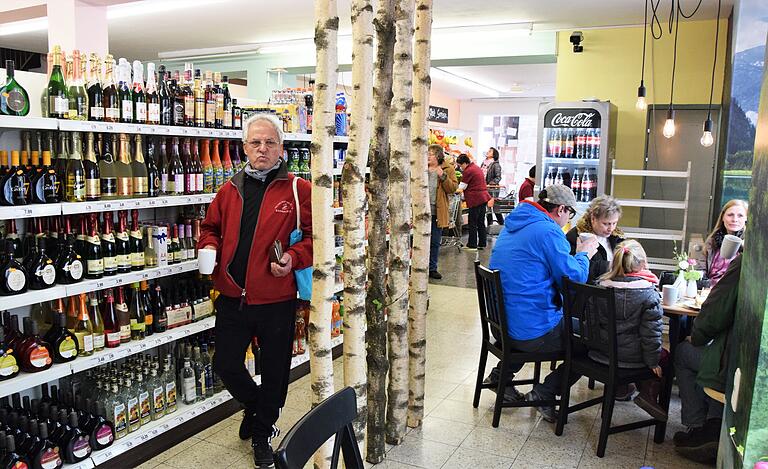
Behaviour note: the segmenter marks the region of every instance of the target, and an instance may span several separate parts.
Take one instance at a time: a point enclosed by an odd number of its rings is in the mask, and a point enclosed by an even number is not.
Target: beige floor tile
[[[163,462],[178,469],[186,469],[196,467],[200,468],[205,467],[226,467],[243,457],[243,454],[234,449],[228,448],[204,441],[199,441],[192,446]]]
[[[620,455],[607,453],[603,458],[598,458],[594,453],[590,453],[588,449],[584,454],[581,459],[578,466],[579,469],[638,469],[644,465],[644,460]]]
[[[482,408],[474,409],[471,404],[457,401],[444,400],[428,415],[436,417],[468,424],[476,425],[484,420],[487,410]]]
[[[239,423],[233,423],[218,432],[208,436],[204,440],[204,441],[235,450],[243,454],[251,452],[251,448],[250,439],[246,440],[241,440],[238,435]]]
[[[455,446],[448,445],[419,438],[412,437],[407,439],[401,444],[394,447],[386,453],[388,459],[429,469],[436,469],[441,467],[450,457],[456,449]]]
[[[540,464],[561,467],[576,468],[583,452],[583,448],[564,446],[556,440],[557,437],[553,435],[552,439],[530,438],[525,442],[515,461],[517,463],[524,461]]]
[[[468,450],[473,450],[498,456],[510,459],[510,463],[516,458],[527,439],[527,436],[514,433],[510,431],[500,428],[488,428],[478,427],[473,430],[461,444],[461,448]]]
[[[454,446],[459,446],[475,427],[470,425],[443,419],[432,416],[427,416],[420,427],[413,429],[409,432],[409,436],[411,436]]]
[[[459,448],[453,454],[447,462],[442,467],[442,469],[461,469],[472,468],[495,469],[507,469],[512,465],[513,459],[502,457],[497,455],[469,449]]]
[[[286,401],[285,407],[304,412],[308,412],[311,408],[312,398],[312,393],[310,389],[300,388],[301,387],[294,388],[290,385]]]
[[[163,462],[196,444],[201,441],[197,436],[193,436],[186,439],[178,444],[159,454],[149,461],[144,464],[148,463],[153,460],[155,464],[159,464]]]
[[[648,428],[643,428],[626,432],[613,434],[608,436],[606,448],[606,455],[611,454],[616,454],[635,459],[644,459],[646,453]],[[586,447],[585,454],[595,454],[597,449],[601,424],[597,421],[593,428]]]
[[[393,460],[389,459],[385,459],[385,460],[378,464],[374,465],[370,465],[371,468],[380,469],[412,469],[419,466],[415,466],[403,463]],[[367,464],[366,467],[370,467]]]
[[[427,370],[425,381],[425,396],[428,396],[443,399],[449,395],[457,388],[459,384],[434,378],[430,375],[430,371]]]

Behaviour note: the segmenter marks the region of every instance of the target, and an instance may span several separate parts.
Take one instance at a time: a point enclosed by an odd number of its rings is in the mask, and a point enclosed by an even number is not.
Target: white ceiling
[[[556,64],[526,64],[442,67],[442,70],[486,86],[500,92],[501,97],[527,98],[538,97],[551,97],[555,96],[556,70]],[[460,99],[468,99],[485,96],[466,87],[433,77],[433,89],[441,93]]]

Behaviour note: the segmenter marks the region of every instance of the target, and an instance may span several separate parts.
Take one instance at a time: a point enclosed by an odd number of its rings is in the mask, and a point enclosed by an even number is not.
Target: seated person
[[[599,278],[599,285],[614,289],[616,311],[615,312],[619,368],[634,368],[649,367],[657,377],[637,383],[640,392],[634,402],[654,418],[663,421],[667,421],[667,412],[658,402],[658,396],[661,388],[662,358],[666,365],[668,354],[662,347],[662,319],[663,313],[657,288],[658,278],[648,270],[647,257],[643,248],[637,241],[629,240],[619,244],[613,256],[612,269]],[[597,351],[589,351],[588,356],[597,362],[608,364],[608,357]],[[601,330],[608,319],[601,317]]]
[[[518,194],[519,202],[526,200],[533,201],[536,170],[535,164],[529,169],[528,177],[525,178],[519,189]]]
[[[705,242],[705,250],[706,258],[705,275],[710,281],[709,286],[714,287],[724,274],[732,260],[724,259],[720,256],[720,251],[724,237],[728,234],[737,236],[743,239],[743,235],[748,213],[748,203],[739,199],[733,199],[726,203],[723,207],[720,213],[715,227]]]
[[[710,388],[721,393],[725,393],[726,375],[729,363],[729,345],[736,310],[741,270],[741,255],[737,255],[730,263],[725,273],[707,297],[694,321],[690,341],[681,342],[676,349],[674,363],[681,400],[681,422],[689,429],[685,432],[677,432],[674,437],[675,450],[683,456],[694,461],[709,463],[716,459],[724,405],[706,395],[704,388]]]
[[[514,348],[526,352],[552,352],[564,350],[564,334],[561,293],[562,278],[566,276],[578,282],[586,282],[589,266],[589,259],[596,251],[598,242],[594,238],[584,242],[577,240],[576,255],[570,256],[570,248],[562,229],[575,214],[576,199],[569,187],[562,185],[551,185],[539,193],[538,202],[523,201],[505,220],[505,225],[496,242],[490,258],[490,268],[500,270],[503,293],[508,319],[508,335]],[[529,401],[553,399],[560,389],[564,371],[561,365],[525,396]],[[552,423],[556,417],[552,406],[543,406],[538,408],[544,419]],[[579,376],[570,376],[569,380],[574,383]]]
[[[571,255],[576,253],[576,241],[581,233],[591,233],[597,237],[598,245],[597,252],[590,260],[589,274],[587,283],[595,283],[599,277],[611,269],[614,250],[618,244],[624,241],[622,231],[616,227],[622,214],[622,210],[616,199],[610,196],[604,195],[592,200],[589,206],[574,228],[568,231],[566,237],[571,246]]]

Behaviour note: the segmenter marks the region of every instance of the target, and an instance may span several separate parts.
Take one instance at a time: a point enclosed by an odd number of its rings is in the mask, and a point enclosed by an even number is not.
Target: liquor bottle
[[[127,273],[131,271],[132,263],[130,239],[127,226],[127,212],[123,211],[118,211],[118,225],[115,237],[116,238],[117,272],[120,273]]]
[[[114,348],[119,346],[121,341],[121,332],[119,319],[117,314],[113,290],[110,288],[105,291],[105,297],[101,307],[101,316],[104,325],[105,345],[108,348]]]
[[[78,353],[82,356],[87,356],[92,355],[94,350],[93,337],[93,327],[88,312],[85,293],[80,293],[76,298],[78,305],[78,317],[75,325],[74,332],[78,342]],[[70,301],[75,300],[74,296]]]
[[[92,121],[104,121],[104,96],[101,83],[102,81],[101,73],[102,63],[97,54],[91,53],[89,57],[89,64],[86,78],[87,82],[87,89],[89,108],[88,118]]]
[[[208,344],[203,343],[200,350],[201,350],[200,362],[204,371],[205,377],[205,394],[206,398],[213,397],[214,393],[214,374],[211,359],[208,352]]]
[[[240,148],[241,144],[236,141],[231,142],[232,146],[232,151],[231,155],[233,163],[235,167],[235,173],[240,172],[247,162],[241,157],[240,152]]]
[[[131,92],[133,104],[133,112],[134,122],[141,124],[147,123],[148,114],[147,97],[144,90],[143,65],[139,60],[133,60],[133,82]]]
[[[0,114],[16,116],[25,116],[29,113],[30,107],[29,97],[27,92],[16,80],[14,76],[15,65],[13,60],[6,60],[6,83],[0,90]]]
[[[116,245],[115,237],[113,233],[113,229],[112,212],[104,212],[103,217],[101,240],[101,252],[103,260],[103,276],[112,276],[117,274],[117,266],[118,268]]]
[[[69,111],[69,101],[67,89],[62,69],[62,52],[60,46],[54,45],[52,53],[52,71],[49,79],[47,88],[48,102],[48,117],[64,119],[68,117]]]
[[[231,99],[228,87],[228,76],[224,76],[220,81],[219,92],[217,98],[217,128],[223,128],[228,129],[232,127]],[[217,71],[217,76],[221,77],[220,73]]]
[[[126,198],[132,197],[134,193],[133,180],[133,175],[128,147],[128,136],[121,133],[119,137],[120,147],[117,160],[114,162],[115,173],[117,177],[117,197]]]
[[[119,69],[116,69],[115,61],[112,55],[108,54],[105,58],[105,77],[102,89],[102,102],[104,110],[104,121],[109,122],[118,122],[120,119],[120,106],[121,106],[119,94],[114,79],[114,72],[119,73]]]
[[[78,427],[78,413],[73,411],[68,415],[68,429],[60,441],[60,447],[64,462],[72,464],[85,460],[91,455],[92,449],[89,440],[89,436]]]
[[[104,274],[104,264],[102,252],[102,245],[100,237],[97,231],[98,227],[98,221],[96,212],[90,214],[89,230],[83,255],[86,262],[86,268],[85,277],[89,279],[96,279],[101,278]]]
[[[77,50],[73,50],[72,55],[71,70],[68,71],[68,79],[67,84],[69,85],[68,94],[68,118],[71,120],[87,120],[89,111],[88,95],[85,86],[82,73],[86,62],[81,60],[80,52]],[[66,64],[70,65],[69,58]]]
[[[205,127],[206,111],[205,84],[202,81],[201,73],[200,69],[195,69],[194,72],[193,93],[194,101],[194,125],[197,127]]]
[[[98,163],[100,179],[100,194],[102,199],[109,200],[116,198],[118,195],[118,181],[117,176],[116,163],[112,149],[112,138],[111,134],[105,133],[103,136],[103,149],[101,157]]]
[[[165,382],[165,405],[166,415],[173,413],[177,410],[177,392],[175,375],[175,371],[172,366],[169,354],[168,356],[164,361],[163,381]]]
[[[131,265],[131,270],[134,271],[143,270],[145,265],[144,260],[144,243],[142,231],[138,219],[138,209],[133,209],[131,213],[132,217],[131,222],[131,226],[129,242]]]
[[[63,305],[63,300],[60,298],[55,300],[53,314],[53,322],[52,326],[46,334],[44,340],[50,344],[54,363],[64,363],[74,360],[78,354],[79,344],[75,334],[70,331],[66,328],[66,322],[67,318],[64,312]]]
[[[0,202],[4,205],[26,205],[32,201],[29,198],[29,182],[25,175],[24,169],[21,167],[19,151],[13,150],[11,153],[11,166],[7,173],[0,180],[0,188],[2,188]]]
[[[195,372],[191,366],[190,359],[185,357],[181,375],[182,377],[182,385],[183,399],[185,404],[191,404],[195,403],[197,399],[196,388],[196,379]]]
[[[85,199],[88,201],[96,201],[101,199],[101,183],[98,159],[96,154],[98,150],[93,133],[89,132],[87,136],[87,146],[85,155],[82,163],[85,174]]]
[[[19,374],[20,370],[15,350],[11,348],[6,340],[6,334],[4,329],[0,328],[0,381],[11,379],[15,377]]]
[[[147,144],[146,170],[147,174],[147,197],[156,197],[160,195],[161,187],[161,183],[160,172],[156,163],[157,151],[157,147],[155,139],[148,139]]]
[[[144,266],[150,268],[158,266],[158,259],[153,240],[153,226],[146,226],[146,241],[144,251]]]
[[[187,253],[186,237],[185,233],[185,229],[183,224],[179,224],[174,226],[174,236],[178,231],[178,249],[176,255],[177,262],[184,262],[188,260]]]
[[[51,357],[51,350],[50,345],[39,337],[39,332],[37,324],[32,321],[30,317],[25,317],[23,323],[24,323],[25,339],[18,344],[18,355],[21,369],[27,373],[43,371],[51,367],[53,361]]]
[[[237,100],[233,98],[232,102],[233,124],[233,129],[242,129],[242,115],[241,108],[237,104]],[[311,107],[308,106],[308,133],[311,133],[311,128],[309,124],[311,121],[310,117],[311,115]]]
[[[82,280],[84,272],[82,257],[76,253],[74,248],[75,236],[71,231],[71,223],[69,218],[66,218],[65,225],[66,241],[59,253],[56,262],[56,282],[60,284],[72,284]]]
[[[134,121],[133,106],[133,102],[131,90],[129,86],[131,71],[130,65],[125,58],[120,58],[118,62],[118,84],[117,88],[120,107],[120,122],[125,123],[131,123]]]
[[[222,163],[220,158],[219,151],[219,141],[215,138],[212,142],[212,146],[211,155],[213,170],[214,181],[213,186],[214,192],[218,192],[221,187],[224,183],[224,172]]]
[[[49,288],[55,284],[56,276],[56,270],[53,262],[46,252],[46,240],[43,236],[36,239],[36,252],[34,256],[30,258],[30,262],[26,267],[29,277],[29,289],[38,290]]]
[[[31,189],[32,201],[35,203],[59,203],[58,192],[59,181],[55,171],[51,166],[51,156],[50,151],[45,150],[42,155],[43,159],[42,169],[31,179]]]
[[[183,98],[184,108],[183,107],[184,115],[184,126],[195,126],[195,95],[192,86],[192,63],[185,63],[184,77],[180,87],[181,94]]]
[[[145,310],[144,303],[141,298],[140,285],[137,281],[132,284],[132,291],[133,293],[130,305],[130,320],[131,340],[141,340],[145,338],[145,331],[146,327],[145,320]]]
[[[184,170],[179,153],[179,140],[176,136],[172,138],[171,154],[168,163],[168,167],[167,171],[168,177],[167,191],[169,195],[183,195],[185,191],[185,177]]]
[[[133,380],[129,373],[123,380],[124,393],[126,405],[128,428],[128,432],[131,433],[140,429],[141,423],[138,394],[134,385]]]
[[[8,219],[6,227],[6,232],[7,230],[5,241],[11,243],[13,247],[13,256],[17,261],[21,263],[23,259],[22,243],[17,232],[16,223],[15,219]]]
[[[198,141],[194,140],[192,143],[192,151],[191,168],[194,173],[195,177],[195,194],[202,194],[204,181],[203,174],[203,170],[200,158]]]
[[[179,85],[179,80],[176,78],[169,78],[170,81],[168,85],[169,93],[171,97],[171,102],[173,107],[172,116],[172,125],[179,126],[185,126],[185,97],[181,88]]]
[[[167,331],[168,318],[164,299],[160,284],[156,282],[154,289],[154,293],[152,297],[153,329],[155,333],[161,333]]]
[[[111,391],[111,396],[109,402],[109,414],[108,418],[113,424],[115,441],[128,435],[127,415],[126,408],[126,402],[121,392],[117,379],[113,378],[110,385]]]
[[[155,420],[159,419],[165,415],[165,384],[158,372],[157,368],[153,367],[150,368],[150,379],[147,385],[150,394],[151,416],[151,420]]]
[[[95,292],[88,293],[88,313],[91,321],[93,334],[93,350],[96,352],[103,350],[105,346],[105,334],[104,323],[101,317],[98,298]]]
[[[79,132],[73,132],[72,137],[72,146],[70,155],[67,163],[66,174],[66,202],[81,202],[86,200],[86,177],[81,152],[82,146]]]
[[[210,140],[205,139],[201,141],[201,160],[203,180],[203,193],[214,193],[214,171],[210,156],[209,147]]]
[[[142,140],[140,135],[135,135],[135,148],[134,157],[130,163],[130,167],[132,175],[132,179],[133,197],[146,197],[148,194],[148,174],[147,167],[144,161]]]
[[[212,72],[209,70],[205,72],[205,82],[200,84],[203,91],[205,103],[204,122],[205,127],[211,128],[215,128],[216,112],[216,90],[213,83]]]
[[[184,176],[184,194],[188,195],[196,193],[196,176],[192,165],[191,142],[189,138],[185,138],[183,141],[183,147],[181,160]]]
[[[0,296],[14,295],[26,292],[28,287],[27,273],[21,263],[14,258],[14,246],[12,242],[5,240],[5,254],[4,258],[0,263]]]
[[[229,143],[226,141],[221,141],[223,147],[222,156],[223,178],[224,182],[229,181],[234,175],[234,170],[232,161],[230,157],[229,147]]]
[[[161,65],[158,72],[158,80],[159,84],[157,92],[159,111],[159,124],[164,125],[173,125],[173,110],[174,102],[169,90],[167,78],[165,72],[165,67]]]
[[[89,435],[89,444],[93,450],[101,450],[111,446],[115,438],[115,429],[113,423],[105,418],[107,414],[105,404],[100,401],[95,402],[96,411],[92,413],[94,418],[90,421],[86,430]]]
[[[206,377],[205,367],[202,361],[201,353],[199,345],[193,348],[193,358],[191,362],[191,365],[195,373],[195,390],[196,400],[199,401],[205,400],[207,396]]]

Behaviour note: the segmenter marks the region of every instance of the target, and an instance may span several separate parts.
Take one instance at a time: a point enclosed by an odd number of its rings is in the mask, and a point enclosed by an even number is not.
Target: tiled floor
[[[668,469],[702,467],[677,457],[672,447],[671,436],[682,428],[679,423],[679,399],[673,401],[665,444],[653,444],[651,428],[610,436],[605,458],[596,458],[595,453],[599,421],[599,407],[587,409],[571,416],[562,437],[554,436],[552,425],[540,419],[535,412],[527,408],[503,410],[500,428],[491,428],[493,393],[483,391],[480,408],[474,409],[471,404],[479,349],[479,331],[475,290],[432,284],[430,288],[431,304],[428,317],[428,349],[425,409],[427,415],[421,428],[410,430],[402,445],[388,448],[385,462],[372,467],[385,469],[426,468],[502,468],[506,469],[585,468],[637,469],[644,466]],[[143,464],[142,468],[172,468],[185,469],[194,467],[253,468],[249,443],[240,441],[236,435],[241,418],[237,414]],[[310,408],[310,383],[307,376],[291,385],[286,406],[278,424],[284,433]],[[647,418],[644,412],[630,403],[617,403],[614,420],[616,424]],[[574,400],[596,396],[602,388],[590,392],[583,378],[574,388]],[[342,362],[339,358],[334,365],[336,389],[342,385]]]

